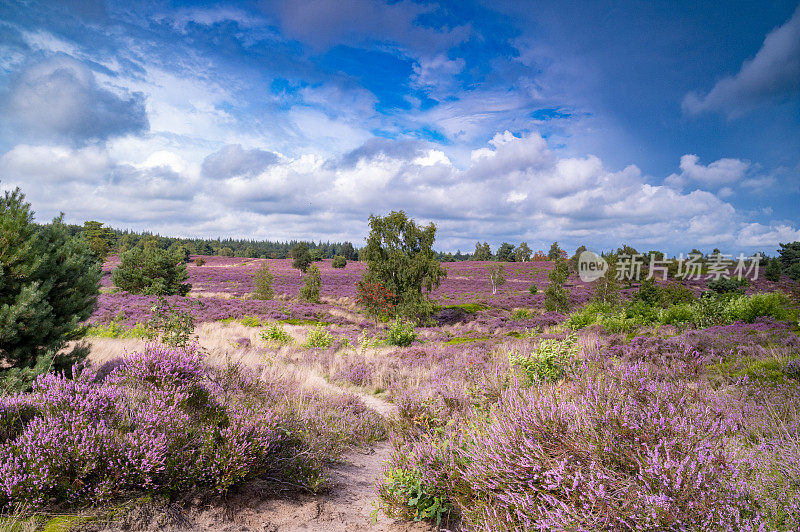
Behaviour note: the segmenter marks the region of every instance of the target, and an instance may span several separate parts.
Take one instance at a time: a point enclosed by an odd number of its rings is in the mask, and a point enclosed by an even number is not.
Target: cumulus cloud
[[[668,176],[665,181],[667,184],[680,187],[692,182],[708,187],[716,188],[741,182],[752,165],[749,162],[732,158],[723,158],[706,165],[699,164],[699,156],[692,154],[686,154],[681,157],[680,162],[681,173]]]
[[[530,243],[563,240],[614,246],[622,240],[651,245],[679,246],[686,242],[719,247],[735,245],[764,247],[791,238],[796,230],[790,226],[760,227],[714,193],[698,189],[687,193],[669,185],[656,185],[634,165],[612,172],[596,156],[564,157],[552,151],[538,133],[516,136],[506,132],[498,134],[484,147],[474,151],[468,167],[457,167],[445,154],[422,143],[373,139],[341,158],[307,154],[291,157],[231,144],[193,163],[168,149],[158,150],[139,161],[116,161],[106,147],[18,146],[0,157],[0,174],[9,176],[3,187],[22,185],[37,210],[48,216],[63,209],[70,220],[100,219],[114,225],[175,234],[217,236],[221,234],[259,238],[347,239],[359,242],[364,235],[368,216],[402,208],[418,219],[436,221],[440,229],[437,245],[445,249],[467,249],[479,239],[526,240]],[[682,170],[702,174],[709,169],[690,159]],[[716,184],[726,179],[705,177]]]
[[[202,164],[202,175],[211,179],[225,179],[237,176],[249,176],[256,175],[277,162],[279,158],[275,153],[259,149],[244,149],[238,144],[224,146],[218,151],[206,157]]]
[[[683,101],[682,106],[684,113],[694,114],[710,111],[726,112],[730,117],[735,117],[766,103],[796,98],[800,95],[800,5],[792,17],[785,23],[768,34],[758,52],[752,59],[745,61],[737,74],[720,80],[707,94],[688,93]]]
[[[11,83],[10,90],[2,110],[7,120],[15,125],[22,133],[38,138],[66,141],[77,144],[92,140],[102,140],[131,133],[140,133],[148,130],[148,121],[145,109],[144,96],[140,93],[114,92],[98,84],[92,71],[84,64],[66,55],[58,55],[29,67],[17,75]]]

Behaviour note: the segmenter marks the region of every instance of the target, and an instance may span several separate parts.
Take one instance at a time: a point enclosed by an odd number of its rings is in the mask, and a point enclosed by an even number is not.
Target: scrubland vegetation
[[[8,526],[46,524],[39,516],[113,507],[147,493],[172,498],[188,491],[232,492],[257,479],[270,487],[315,494],[338,489],[328,481],[330,467],[356,449],[387,439],[393,450],[375,484],[377,512],[399,520],[419,520],[451,530],[800,530],[800,368],[798,243],[782,245],[780,257],[763,261],[762,276],[743,283],[704,271],[701,278],[620,283],[611,276],[583,283],[557,242],[545,253],[507,244],[493,257],[487,244],[478,244],[472,261],[440,263],[432,249],[437,228],[418,226],[401,212],[371,219],[366,248],[317,261],[307,246],[296,245],[291,258],[261,259],[177,253],[146,244],[120,254],[101,227],[92,224],[85,235],[69,236],[58,223],[36,228],[20,194],[7,196],[2,206],[2,298],[0,330],[4,393],[0,399],[0,503]],[[73,277],[69,310],[27,302],[53,300],[65,284],[40,282],[68,269]],[[36,245],[62,258],[56,268],[27,258]],[[29,336],[31,319],[47,325],[54,335]],[[85,333],[83,352],[74,350]]]

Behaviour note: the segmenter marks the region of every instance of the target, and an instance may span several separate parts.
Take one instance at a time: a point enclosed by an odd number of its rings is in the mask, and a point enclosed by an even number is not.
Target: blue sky
[[[775,250],[778,242],[800,240],[800,11],[796,2],[437,2],[345,0],[235,2],[235,3],[71,1],[0,4],[0,189],[21,186],[42,221],[64,211],[69,222],[97,219],[110,225],[173,235],[364,241],[367,216],[402,208],[420,220],[437,222],[439,249],[472,251],[475,241],[527,243],[538,250],[556,239],[570,249],[582,244],[600,250],[626,242],[638,248],[676,252],[717,247],[731,253]]]

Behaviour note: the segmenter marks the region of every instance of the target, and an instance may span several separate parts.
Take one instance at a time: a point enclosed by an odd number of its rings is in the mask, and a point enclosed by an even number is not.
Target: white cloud
[[[690,92],[684,99],[682,106],[684,112],[694,114],[710,111],[717,111],[727,113],[729,117],[735,117],[766,103],[795,98],[800,94],[800,5],[792,17],[785,23],[768,34],[758,52],[752,59],[745,61],[737,74],[720,80],[705,96]]]
[[[692,154],[686,154],[681,157],[680,162],[681,174],[673,174],[667,177],[665,181],[667,184],[680,187],[692,182],[705,186],[715,188],[733,184],[741,181],[751,166],[749,162],[731,158],[722,158],[705,166],[699,163],[699,156]]]
[[[347,162],[318,155],[270,157],[270,164],[262,164],[263,151],[228,147],[208,155],[206,161],[233,154],[233,162],[226,160],[213,179],[204,178],[200,164],[171,149],[161,149],[132,161],[115,161],[111,151],[98,147],[18,146],[0,157],[0,174],[10,177],[2,187],[22,185],[35,209],[48,218],[62,209],[70,220],[99,219],[110,224],[173,234],[267,238],[344,238],[359,242],[363,238],[367,216],[402,208],[418,219],[436,221],[440,228],[438,247],[469,249],[476,239],[526,240],[532,242],[573,239],[599,246],[617,245],[622,240],[646,246],[712,245],[719,248],[735,245],[764,247],[795,238],[796,229],[787,224],[769,228],[752,222],[715,194],[701,190],[684,193],[671,186],[654,184],[633,164],[617,172],[606,169],[599,157],[558,157],[537,133],[519,137],[506,132],[497,134],[485,149],[476,150],[468,168],[459,168],[440,151],[402,142],[372,142],[356,151]],[[685,168],[701,167],[701,175],[709,169],[691,161]],[[705,178],[718,183],[720,177]]]

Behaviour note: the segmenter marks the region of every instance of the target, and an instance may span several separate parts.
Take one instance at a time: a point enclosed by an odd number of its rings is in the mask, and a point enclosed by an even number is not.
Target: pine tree
[[[55,353],[65,345],[66,341],[79,338],[83,331],[79,324],[88,318],[96,305],[101,273],[96,257],[81,237],[71,237],[60,217],[39,230],[33,222],[33,215],[21,192],[18,188],[0,198],[0,357],[4,364],[16,369],[50,366]]]
[[[308,302],[315,303],[319,303],[320,299],[321,277],[319,268],[315,265],[311,265],[307,270],[307,274],[303,285],[300,290],[300,294],[302,299]]]
[[[135,248],[126,252],[121,255],[121,263],[112,273],[113,284],[122,290],[132,293],[150,295],[178,295],[185,296],[191,288],[191,284],[183,282],[188,279],[188,274],[186,264],[181,262],[181,258],[167,251],[154,247],[144,248]]]

